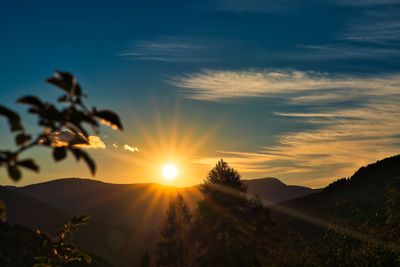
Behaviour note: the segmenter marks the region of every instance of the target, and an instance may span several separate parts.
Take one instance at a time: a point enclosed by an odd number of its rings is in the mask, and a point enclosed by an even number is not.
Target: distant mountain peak
[[[248,191],[250,195],[255,196],[257,195],[263,199],[264,203],[268,205],[286,201],[290,199],[304,196],[319,192],[319,189],[314,189],[302,186],[288,185],[284,183],[280,180],[276,178],[272,177],[266,177],[268,178],[251,179],[243,181],[248,185]]]
[[[272,177],[266,177],[264,178],[260,178],[244,180],[246,182],[251,181],[255,183],[259,183],[272,184],[285,186],[287,185],[280,180],[280,179]]]

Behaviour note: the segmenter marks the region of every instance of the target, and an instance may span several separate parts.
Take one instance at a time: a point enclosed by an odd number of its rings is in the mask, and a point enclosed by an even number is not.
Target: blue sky
[[[21,95],[33,93],[52,100],[59,92],[42,82],[57,69],[66,70],[75,74],[88,94],[90,103],[117,111],[121,116],[126,130],[120,134],[105,130],[101,137],[107,148],[91,150],[99,165],[98,180],[132,183],[150,181],[161,182],[158,171],[163,163],[174,159],[183,171],[174,184],[188,185],[200,182],[207,172],[219,158],[224,158],[246,178],[275,176],[288,183],[320,187],[338,178],[351,175],[359,166],[399,153],[400,103],[400,0],[331,0],[309,1],[297,0],[261,1],[222,0],[218,1],[86,1],[9,1],[0,3],[0,72],[1,103],[12,106],[14,100]],[[89,176],[86,169],[72,161],[55,165],[40,149],[30,153],[46,166],[39,174],[25,173],[21,185],[66,176]],[[123,149],[125,144],[139,149],[131,153]],[[6,125],[2,122],[0,129],[6,134]],[[27,123],[32,126],[34,121],[26,117]]]

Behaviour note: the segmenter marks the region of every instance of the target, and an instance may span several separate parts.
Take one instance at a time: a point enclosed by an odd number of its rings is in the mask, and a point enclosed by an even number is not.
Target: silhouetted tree
[[[158,266],[190,266],[189,259],[190,261],[190,246],[187,239],[191,223],[192,216],[189,209],[182,196],[180,195],[171,201],[165,216],[161,224],[160,231],[161,239],[157,245],[157,262]]]
[[[194,226],[192,230],[192,237],[193,241],[196,245],[197,257],[196,261],[199,266],[261,266],[264,257],[268,255],[264,248],[269,237],[272,224],[270,218],[268,209],[263,206],[260,201],[248,199],[246,193],[247,189],[240,177],[239,173],[228,165],[225,161],[221,160],[209,173],[200,188],[203,198],[198,204],[198,208],[194,218]]]

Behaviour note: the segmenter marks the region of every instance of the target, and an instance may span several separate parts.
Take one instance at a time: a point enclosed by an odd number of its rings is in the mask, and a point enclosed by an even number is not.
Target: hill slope
[[[0,200],[6,204],[8,221],[13,224],[14,223],[31,227],[33,229],[44,229],[49,232],[54,233],[69,219],[72,215],[34,198],[7,188],[0,185]],[[47,219],[51,217],[51,220]]]
[[[257,195],[261,197],[265,204],[268,205],[278,203],[292,199],[316,193],[322,191],[319,189],[312,189],[307,187],[292,185],[287,185],[278,179],[274,178],[262,178],[260,179],[245,180],[245,182],[248,186],[248,193],[253,196]]]
[[[13,187],[12,189],[19,192],[54,206],[62,210],[75,214],[90,214],[94,220],[105,222],[113,221],[118,224],[125,221],[131,223],[139,217],[146,217],[152,221],[141,222],[152,230],[157,226],[167,207],[170,199],[178,193],[182,194],[185,200],[193,207],[200,197],[198,186],[179,188],[148,183],[140,184],[115,184],[100,182],[95,180],[74,178],[67,178],[21,187]],[[304,187],[287,185],[275,178],[262,178],[264,179],[247,180],[244,182],[248,185],[249,195],[259,195],[265,204],[272,204],[307,195],[321,191]]]
[[[354,175],[347,179],[340,179],[326,187],[321,192],[291,200],[275,205],[271,207],[273,216],[281,228],[286,230],[289,228],[302,232],[315,233],[316,227],[322,230],[326,229],[339,204],[345,202],[357,203],[357,207],[361,207],[359,213],[367,214],[364,216],[373,216],[377,207],[381,205],[384,200],[387,188],[393,179],[400,178],[400,155],[378,161],[365,167],[361,167]]]
[[[89,214],[94,221],[109,223],[115,225],[123,225],[131,227],[133,223],[137,227],[140,225],[146,228],[141,230],[152,230],[156,229],[160,220],[168,206],[170,199],[174,197],[178,192],[182,194],[189,203],[193,203],[200,197],[196,187],[181,189],[169,186],[164,186],[156,184],[113,184],[100,182],[95,180],[74,178],[66,178],[12,189],[18,192],[34,198],[58,208],[73,214]]]

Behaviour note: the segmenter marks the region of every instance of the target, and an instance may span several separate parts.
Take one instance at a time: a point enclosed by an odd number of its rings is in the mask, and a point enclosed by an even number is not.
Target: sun
[[[178,174],[178,170],[176,166],[177,165],[171,164],[173,163],[169,163],[165,165],[164,166],[162,169],[162,174],[166,180],[173,180]]]

